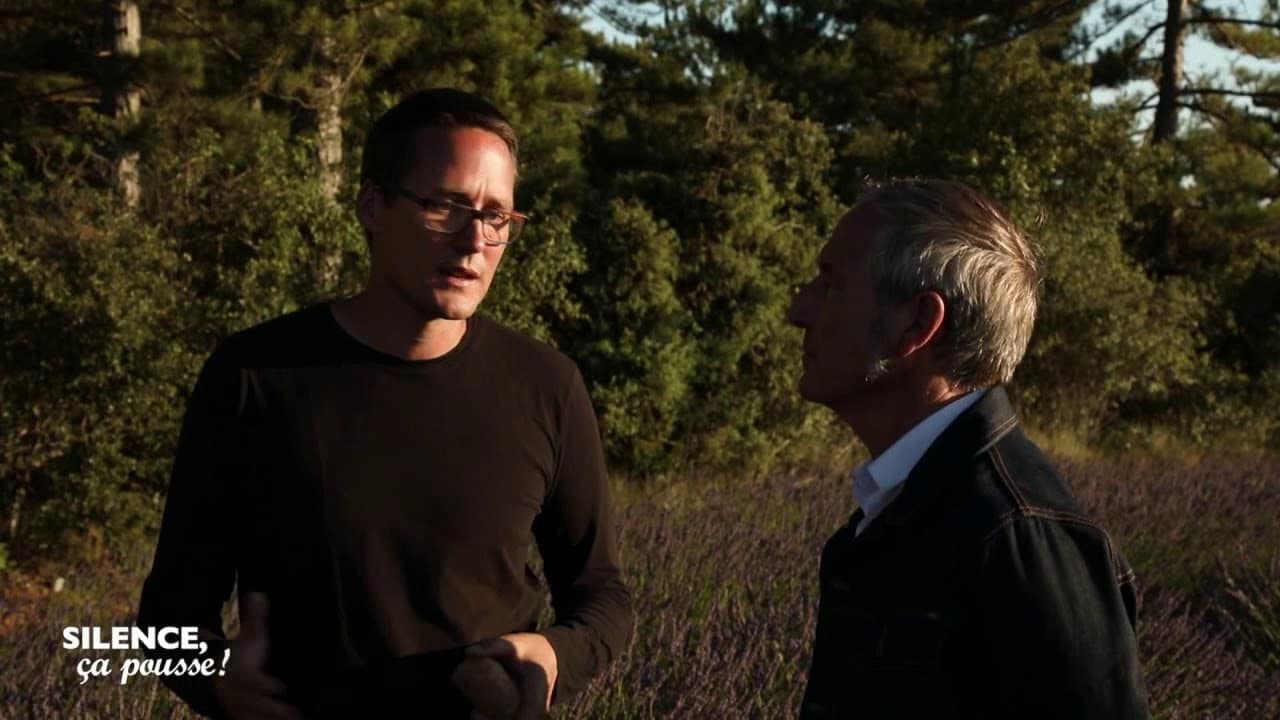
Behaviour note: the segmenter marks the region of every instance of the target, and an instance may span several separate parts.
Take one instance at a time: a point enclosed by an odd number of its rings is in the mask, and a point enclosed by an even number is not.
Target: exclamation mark
[[[221,664],[221,668],[219,674],[221,676],[225,676],[226,673],[225,668],[230,656],[230,647],[224,649],[224,656]]]

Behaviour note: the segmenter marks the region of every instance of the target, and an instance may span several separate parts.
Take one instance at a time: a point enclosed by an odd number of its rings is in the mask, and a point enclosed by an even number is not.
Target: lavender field
[[[630,651],[576,703],[555,713],[556,718],[788,718],[798,710],[815,618],[817,557],[825,538],[853,511],[843,476],[794,473],[760,481],[688,483],[646,493],[628,492],[620,496],[624,558],[636,597],[639,620]],[[1156,718],[1280,718],[1280,526],[1273,521],[1280,502],[1280,457],[1239,456],[1177,463],[1149,459],[1062,461],[1061,466],[1083,502],[1112,532],[1138,572],[1141,590],[1140,643]],[[134,680],[124,687],[101,678],[78,686],[73,654],[59,648],[63,626],[126,624],[151,552],[142,542],[130,558],[101,557],[70,572],[64,591],[38,599],[16,624],[13,613],[0,631],[0,718],[190,718],[153,679]]]

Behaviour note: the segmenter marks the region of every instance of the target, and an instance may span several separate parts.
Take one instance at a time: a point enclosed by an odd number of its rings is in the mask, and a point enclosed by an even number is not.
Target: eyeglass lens
[[[470,208],[451,204],[442,204],[426,210],[425,219],[440,232],[453,233],[461,231],[477,216],[482,220],[483,236],[488,240],[498,242],[510,242],[518,235],[523,226],[521,219],[490,211],[476,211]]]

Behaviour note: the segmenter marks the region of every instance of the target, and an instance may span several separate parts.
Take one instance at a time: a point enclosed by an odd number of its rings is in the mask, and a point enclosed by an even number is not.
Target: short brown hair
[[[367,135],[362,158],[361,185],[372,183],[386,195],[390,195],[413,168],[416,156],[414,142],[418,130],[430,127],[474,127],[489,131],[501,138],[509,149],[514,163],[518,163],[518,139],[509,121],[496,107],[477,95],[453,88],[433,88],[412,93],[379,117]]]
[[[881,306],[905,301],[918,292],[932,290],[942,295],[948,307],[945,343],[950,379],[964,389],[971,390],[1008,382],[1023,357],[1033,330],[1041,280],[1036,248],[1012,222],[1004,208],[977,191],[959,183],[928,179],[897,179],[879,185],[865,193],[858,203],[873,206],[883,218],[877,228],[869,265]]]

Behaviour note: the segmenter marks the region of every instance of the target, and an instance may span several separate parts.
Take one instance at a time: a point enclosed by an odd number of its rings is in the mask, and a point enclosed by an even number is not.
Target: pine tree
[[[1094,65],[1094,84],[1116,86],[1134,79],[1153,78],[1158,85],[1147,99],[1132,103],[1138,122],[1146,124],[1145,111],[1155,109],[1147,130],[1148,143],[1161,150],[1165,162],[1157,177],[1158,199],[1146,207],[1145,222],[1135,228],[1134,252],[1160,275],[1180,277],[1204,300],[1202,333],[1210,361],[1192,386],[1178,398],[1194,433],[1203,438],[1223,426],[1250,433],[1255,442],[1280,441],[1280,414],[1269,410],[1280,386],[1280,364],[1274,360],[1280,344],[1280,266],[1275,259],[1280,252],[1280,208],[1275,207],[1280,182],[1280,75],[1255,68],[1265,65],[1242,63],[1231,73],[1191,77],[1179,67],[1184,45],[1193,37],[1211,41],[1229,55],[1260,60],[1280,59],[1280,13],[1275,2],[1267,2],[1252,15],[1240,15],[1225,3],[1170,0],[1160,20],[1138,28],[1101,53]],[[1169,406],[1156,406],[1153,413],[1170,413]]]
[[[852,200],[867,176],[879,177],[920,171],[900,162],[921,129],[920,116],[949,101],[984,59],[1015,43],[1034,42],[1044,55],[1062,54],[1071,41],[1072,30],[1089,2],[1033,1],[948,2],[944,0],[916,0],[898,3],[851,3],[826,0],[796,0],[781,2],[746,1],[702,4],[688,18],[692,34],[709,42],[717,57],[741,64],[772,88],[802,116],[820,122],[826,129],[836,154],[833,185],[841,199]]]

